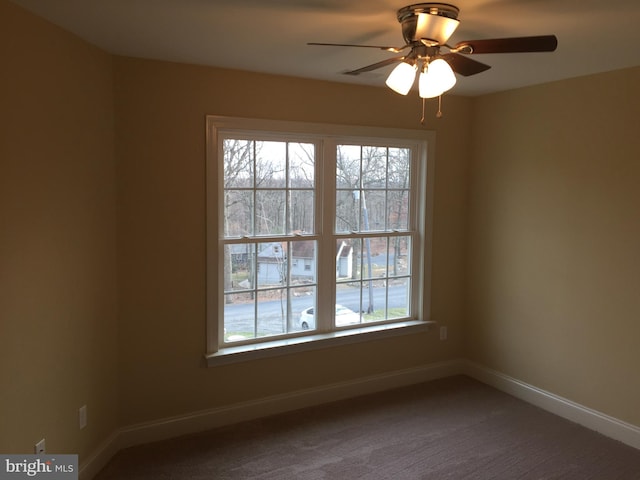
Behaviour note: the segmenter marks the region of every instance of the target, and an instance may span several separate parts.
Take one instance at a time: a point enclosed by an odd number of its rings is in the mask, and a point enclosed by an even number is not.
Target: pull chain
[[[441,107],[442,107],[442,95],[438,96],[438,110],[436,114],[436,118],[442,118],[443,115]],[[422,97],[422,116],[420,121],[421,125],[425,125],[425,107],[426,99]]]

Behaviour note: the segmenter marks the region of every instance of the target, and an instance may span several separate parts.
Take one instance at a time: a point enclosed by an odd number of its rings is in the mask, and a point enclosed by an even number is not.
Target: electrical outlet
[[[87,425],[87,407],[88,406],[84,405],[79,408],[78,414],[79,426],[80,429],[84,429]]]
[[[447,338],[447,327],[445,326],[441,326],[440,329],[440,340],[446,340]]]
[[[34,446],[34,453],[37,454],[44,454],[46,453],[45,440],[44,438],[37,442]]]

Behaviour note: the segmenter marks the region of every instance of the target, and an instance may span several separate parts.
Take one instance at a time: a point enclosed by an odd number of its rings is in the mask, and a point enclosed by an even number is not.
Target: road
[[[254,313],[254,304],[249,303],[231,304],[225,305],[225,327],[228,334],[253,332],[254,327],[253,323]],[[262,302],[258,303],[258,328],[260,334],[273,334],[284,333],[282,309],[286,309],[286,303],[277,300]],[[337,291],[337,302],[356,312],[360,310],[360,291],[355,288],[344,288]],[[300,313],[305,309],[314,305],[313,297],[294,297],[291,302],[292,316],[294,323],[294,328],[298,328]],[[406,286],[402,285],[388,287],[389,301],[389,308],[405,307],[406,303]],[[375,309],[384,308],[386,288],[382,287],[373,287],[374,305]],[[363,311],[368,308],[368,290],[364,289],[363,294]]]

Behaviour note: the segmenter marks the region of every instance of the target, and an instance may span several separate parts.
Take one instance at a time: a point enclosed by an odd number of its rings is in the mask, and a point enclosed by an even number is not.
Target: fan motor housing
[[[457,19],[459,13],[459,9],[453,5],[442,3],[422,3],[406,6],[397,11],[397,17],[402,27],[402,34],[404,39],[407,44],[411,44],[417,42],[421,42],[428,46],[443,45],[458,26],[459,22]]]

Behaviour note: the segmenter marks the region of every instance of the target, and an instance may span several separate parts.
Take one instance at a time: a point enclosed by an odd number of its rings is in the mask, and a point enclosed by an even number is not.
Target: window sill
[[[370,341],[404,335],[426,332],[437,322],[429,321],[409,321],[396,323],[323,333],[256,344],[226,347],[216,352],[205,355],[206,362],[209,367],[254,360],[295,353]]]

